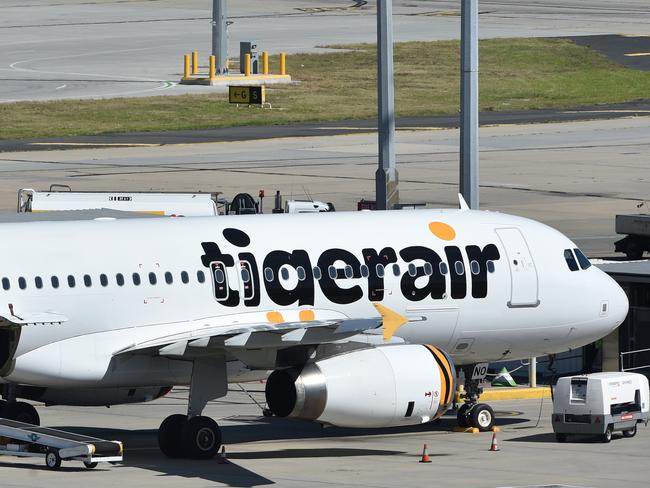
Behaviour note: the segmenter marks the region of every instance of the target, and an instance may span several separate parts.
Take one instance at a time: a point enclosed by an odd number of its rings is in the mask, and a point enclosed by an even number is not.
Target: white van
[[[130,192],[100,192],[92,191],[72,192],[67,185],[52,185],[49,191],[43,191],[31,189],[19,189],[18,194],[17,212],[39,212],[73,210],[92,210],[107,209],[164,216],[212,216],[218,214],[217,201],[218,194],[212,193]]]
[[[607,372],[587,375],[564,377],[558,380],[554,393],[552,423],[557,442],[564,442],[568,434],[589,434],[598,435],[603,442],[610,442],[613,432],[621,431],[625,437],[633,437],[637,431],[637,424],[641,422],[647,424],[650,407],[649,396],[650,396],[648,379],[642,374],[623,372]]]

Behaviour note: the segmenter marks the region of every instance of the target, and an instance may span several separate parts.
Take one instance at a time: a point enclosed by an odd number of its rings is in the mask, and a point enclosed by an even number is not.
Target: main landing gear
[[[473,366],[469,367],[463,367],[465,395],[465,403],[458,408],[457,417],[457,421],[460,427],[473,427],[477,428],[481,431],[489,431],[493,429],[495,417],[493,409],[489,405],[477,402],[484,389],[479,386],[481,378],[477,378]]]
[[[28,403],[16,400],[15,389],[15,385],[11,384],[3,384],[2,394],[3,398],[0,402],[0,417],[7,419],[30,424],[40,426],[40,417],[35,407]]]
[[[209,400],[225,396],[227,392],[227,380],[225,360],[202,358],[194,360],[187,415],[176,414],[168,417],[162,422],[158,432],[158,440],[161,451],[170,458],[211,459],[217,454],[221,446],[221,431],[217,423],[209,417],[200,415]]]

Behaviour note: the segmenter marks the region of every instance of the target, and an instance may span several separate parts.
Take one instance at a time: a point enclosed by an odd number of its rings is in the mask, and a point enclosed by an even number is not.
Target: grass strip
[[[24,102],[0,104],[0,139],[86,135],[139,131],[163,131],[249,125],[266,125],[376,117],[376,46],[369,44],[330,46],[340,50],[324,54],[295,54],[287,57],[288,72],[301,83],[297,86],[271,87],[268,93],[273,110],[231,106],[225,94],[166,96],[96,100],[68,100],[45,102]],[[590,48],[578,46],[567,40],[517,38],[483,40],[480,44],[480,109],[498,111],[524,109],[562,108],[593,104],[616,103],[648,98],[650,91],[650,72],[633,70],[612,62]],[[459,105],[459,41],[454,41],[396,43],[394,49],[396,108],[398,116],[425,116],[456,113]],[[271,66],[278,66],[278,57],[271,57]]]

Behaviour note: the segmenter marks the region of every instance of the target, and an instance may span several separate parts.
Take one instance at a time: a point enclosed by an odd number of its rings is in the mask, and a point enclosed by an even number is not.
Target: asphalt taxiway
[[[587,437],[571,438],[564,444],[556,443],[550,425],[551,399],[492,401],[501,431],[497,435],[499,452],[490,452],[491,433],[470,434],[451,432],[456,423],[452,413],[431,424],[403,428],[370,430],[327,428],[302,421],[263,417],[258,406],[236,385],[232,385],[228,397],[210,403],[204,413],[215,418],[221,426],[229,464],[219,464],[216,460],[198,461],[165,458],[157,449],[156,430],[161,420],[168,415],[185,411],[187,389],[175,389],[166,397],[148,404],[116,406],[109,408],[37,407],[44,424],[105,438],[122,440],[125,444],[125,462],[119,466],[99,466],[94,470],[87,470],[78,462],[66,462],[58,473],[47,470],[42,460],[1,457],[2,486],[11,488],[46,486],[53,488],[135,486],[144,488],[228,486],[233,487],[277,486],[286,487],[407,487],[438,486],[467,488],[562,486],[606,488],[648,486],[647,452],[650,448],[650,431],[642,426],[634,439],[615,437],[609,445]],[[263,384],[250,384],[246,387],[257,402],[263,402]],[[432,462],[424,465],[419,461],[425,442]]]

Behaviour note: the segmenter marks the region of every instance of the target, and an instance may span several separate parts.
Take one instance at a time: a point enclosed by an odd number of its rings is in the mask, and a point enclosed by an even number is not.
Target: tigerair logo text
[[[314,263],[306,250],[296,248],[292,251],[274,250],[265,255],[261,268],[255,255],[243,249],[250,245],[250,237],[240,229],[226,228],[222,234],[229,244],[241,249],[236,255],[225,253],[216,242],[201,242],[204,253],[201,257],[202,262],[211,272],[216,300],[225,306],[234,307],[241,305],[252,307],[260,305],[262,282],[269,298],[279,306],[314,305],[317,286],[328,301],[338,304],[349,304],[365,298],[376,303],[384,299],[386,277],[399,280],[400,291],[407,300],[416,302],[428,299],[465,298],[468,291],[468,279],[471,280],[471,296],[478,299],[486,297],[488,292],[488,263],[501,259],[498,248],[491,243],[484,246],[468,245],[464,247],[469,263],[468,268],[460,248],[450,244],[443,247],[444,256],[428,247],[419,245],[409,246],[397,251],[392,247],[364,247],[361,251],[363,263],[348,249],[332,248],[322,251]],[[457,234],[448,224],[433,222],[429,224],[430,232],[442,241],[452,241]],[[408,265],[400,268],[396,277],[392,265],[398,264],[398,257]],[[236,276],[242,283],[231,283],[229,277]],[[288,280],[289,270],[298,278]],[[446,276],[447,272],[450,276],[448,291]]]

